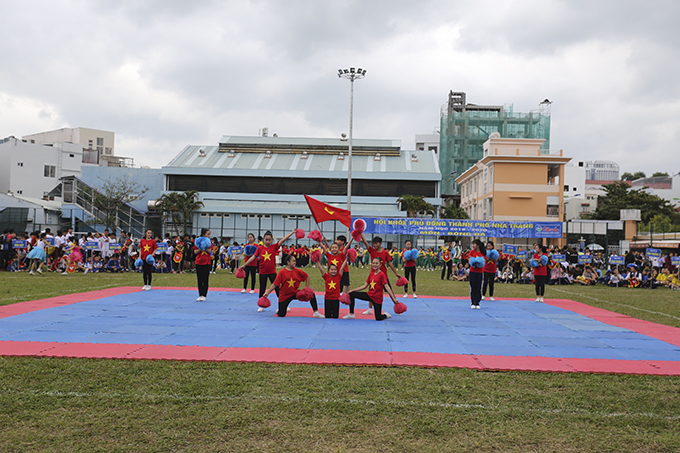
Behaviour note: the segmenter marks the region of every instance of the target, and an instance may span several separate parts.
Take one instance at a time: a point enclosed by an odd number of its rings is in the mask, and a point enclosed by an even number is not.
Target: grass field
[[[101,451],[163,452],[168,451],[276,451],[365,452],[386,451],[409,452],[436,451],[627,451],[680,452],[680,377],[506,372],[482,372],[462,369],[326,366],[1,357],[0,362],[0,452]],[[547,298],[566,298],[654,322],[680,327],[680,293],[664,289],[651,290],[569,286],[546,288]],[[4,273],[0,275],[0,305],[116,286],[141,285],[141,275],[46,275],[42,277]],[[436,272],[419,272],[419,295],[466,296],[469,291],[465,283],[442,282]],[[195,274],[154,276],[154,286],[195,286]],[[533,287],[518,285],[496,285],[497,297],[533,297]],[[224,272],[210,278],[212,287],[239,287],[241,282]],[[317,270],[309,269],[316,290],[323,288]],[[353,271],[352,282],[359,283],[367,270]]]

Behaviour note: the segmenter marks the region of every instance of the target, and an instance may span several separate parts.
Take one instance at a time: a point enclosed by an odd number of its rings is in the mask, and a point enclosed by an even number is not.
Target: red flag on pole
[[[322,202],[305,195],[304,195],[310,209],[312,215],[317,223],[319,223],[330,220],[337,220],[349,228],[351,228],[351,212],[348,210],[335,207]]]

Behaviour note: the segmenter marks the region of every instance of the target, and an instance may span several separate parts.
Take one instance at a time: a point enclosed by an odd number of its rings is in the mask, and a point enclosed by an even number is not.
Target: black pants
[[[244,280],[243,289],[247,289],[249,277],[250,275],[251,281],[251,290],[254,290],[256,276],[257,266],[245,266],[244,269],[246,275],[245,276]]]
[[[259,298],[263,297],[264,294],[269,285],[269,284],[273,283],[276,277],[276,276],[275,272],[271,274],[260,274],[259,278],[260,280],[260,285]],[[276,288],[276,292],[278,296],[279,290],[280,289]]]
[[[368,301],[373,304],[374,314],[375,320],[380,321],[388,318],[386,315],[382,313],[382,303],[378,303],[371,299],[367,292],[352,292],[349,293],[350,299],[350,307],[349,309],[350,313],[354,313],[355,299],[358,299]]]
[[[547,275],[544,276],[540,275],[535,275],[534,277],[535,281],[535,285],[536,293],[537,296],[543,297],[545,292],[545,285],[548,279]]]
[[[287,309],[289,305],[293,300],[297,300],[297,297],[294,296],[279,302],[277,315],[280,317],[285,317],[287,313]],[[317,302],[315,294],[309,302],[314,312],[318,311],[318,307]],[[269,275],[268,273],[264,275]],[[278,287],[277,292],[278,294]]]
[[[452,261],[443,261],[442,264],[442,268],[441,279],[443,280],[446,272],[446,280],[450,280],[452,272]]]
[[[212,264],[211,272],[216,272],[216,269],[219,263],[219,259],[213,259]]]
[[[325,299],[324,302],[325,318],[330,318],[337,319],[339,316],[339,300]]]
[[[481,300],[482,293],[483,273],[473,272],[469,272],[470,297],[472,305],[479,305]]]
[[[142,266],[144,285],[150,286],[152,282],[153,269],[153,265],[150,264],[145,261],[144,261]]]
[[[404,269],[405,273],[405,277],[408,281],[410,278],[410,280],[412,284],[412,292],[415,293],[416,291],[416,267],[414,266],[412,267],[405,267]],[[408,292],[408,283],[404,286],[404,293],[407,294]]]
[[[206,297],[208,292],[209,284],[209,277],[211,268],[211,264],[200,265],[196,264],[196,270],[198,289],[199,296]]]
[[[486,296],[487,289],[487,285],[489,289],[489,296],[493,298],[494,292],[494,282],[496,274],[488,272],[484,272],[483,275],[483,282],[482,295]]]
[[[238,260],[234,259],[230,260],[230,270],[232,274],[233,274],[238,264]]]

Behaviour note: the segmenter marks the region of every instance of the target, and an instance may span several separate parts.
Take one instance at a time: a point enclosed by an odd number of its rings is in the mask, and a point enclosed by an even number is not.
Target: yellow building
[[[564,165],[572,159],[564,156],[562,150],[554,151],[539,149],[544,139],[523,139],[503,138],[497,133],[492,133],[484,145],[484,157],[457,178],[456,183],[460,184],[461,206],[468,214],[473,220],[562,221],[564,217],[563,197],[564,193]]]

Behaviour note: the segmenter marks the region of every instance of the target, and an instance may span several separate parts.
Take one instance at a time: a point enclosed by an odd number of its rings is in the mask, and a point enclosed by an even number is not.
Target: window
[[[17,164],[19,167],[23,167],[23,162],[17,162]]]
[[[69,154],[70,159],[71,158],[74,158],[76,156],[73,154]]]
[[[21,190],[17,190],[16,192],[17,194],[21,194],[24,192]]]
[[[104,139],[102,137],[98,137],[96,138],[97,142],[97,146],[103,146],[104,144]]]
[[[54,178],[56,174],[56,166],[46,165],[44,167],[44,177],[49,177]]]
[[[567,192],[569,191],[569,185],[565,185],[564,187],[564,191]]]

